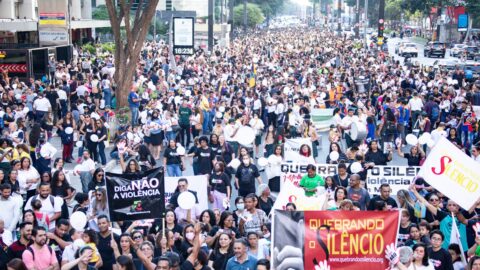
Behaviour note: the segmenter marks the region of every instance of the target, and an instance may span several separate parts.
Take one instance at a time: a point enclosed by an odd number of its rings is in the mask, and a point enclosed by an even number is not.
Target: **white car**
[[[454,57],[458,57],[464,52],[467,47],[467,45],[465,44],[454,44],[454,45],[450,50],[450,56]]]
[[[400,47],[399,50],[399,55],[403,57],[407,56],[408,55],[412,57],[418,57],[418,49],[415,43],[407,43]]]

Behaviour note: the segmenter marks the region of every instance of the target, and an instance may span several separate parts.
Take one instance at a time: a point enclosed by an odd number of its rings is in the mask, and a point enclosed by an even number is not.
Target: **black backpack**
[[[32,247],[30,246],[29,246],[25,249],[28,250],[30,253],[31,251],[32,257],[32,259],[35,260],[35,254]],[[47,247],[49,251],[50,255],[56,256],[53,252],[52,248],[51,247],[47,245]]]
[[[69,219],[69,214],[68,207],[65,200],[62,206],[61,213],[60,219]],[[55,201],[54,196],[50,195],[49,196],[50,202],[53,208],[55,209]],[[35,195],[32,197],[32,201],[37,199],[39,195]]]

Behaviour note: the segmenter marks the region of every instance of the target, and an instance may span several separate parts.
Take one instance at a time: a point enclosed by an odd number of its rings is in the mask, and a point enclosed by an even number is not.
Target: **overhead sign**
[[[63,44],[68,42],[68,32],[60,28],[61,29],[47,29],[39,31],[39,39],[42,44],[56,44],[61,43]]]
[[[445,138],[441,137],[431,151],[418,174],[424,178],[430,185],[465,209],[470,209],[480,197],[480,172],[476,170],[478,163],[461,151],[449,141]]]
[[[194,55],[194,17],[173,17],[173,55]]]
[[[66,16],[64,12],[58,12],[56,13],[40,13],[39,16],[39,24],[42,25],[51,25],[66,26]]]
[[[466,32],[468,28],[468,24],[469,18],[468,14],[460,14],[458,17],[458,21],[457,25],[459,33],[460,32]]]
[[[68,19],[69,15],[68,0],[50,0],[46,1],[38,1],[38,10],[39,20],[38,24],[39,40],[40,46],[48,46],[67,45],[69,41],[68,34]]]

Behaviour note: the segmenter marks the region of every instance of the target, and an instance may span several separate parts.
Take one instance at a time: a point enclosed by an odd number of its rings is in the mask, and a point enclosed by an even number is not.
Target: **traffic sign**
[[[27,68],[26,64],[0,64],[0,70],[5,70],[5,69],[12,73],[27,73]]]

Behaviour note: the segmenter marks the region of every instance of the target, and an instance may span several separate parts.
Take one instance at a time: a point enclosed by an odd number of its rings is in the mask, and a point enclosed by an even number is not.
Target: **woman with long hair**
[[[102,187],[97,187],[95,191],[96,192],[93,192],[94,196],[91,201],[92,201],[92,210],[91,217],[92,219],[101,215],[107,215],[109,214],[107,198],[106,189]]]
[[[163,230],[159,231],[156,235],[155,246],[155,255],[156,257],[160,256],[164,256],[167,252],[173,252],[177,253],[177,251],[175,245],[175,235],[172,231],[167,229],[167,230],[163,231]]]
[[[136,258],[136,254],[134,254],[132,246],[130,239],[130,234],[128,233],[123,233],[120,237],[119,246],[116,241],[111,241],[111,246],[114,252],[115,258],[117,258],[117,261],[120,256],[127,256],[130,258]]]
[[[403,153],[402,149],[401,148],[401,141],[397,147],[397,152],[400,157],[407,159],[408,163],[408,166],[421,166],[421,161],[425,158],[426,154],[425,153],[420,145],[416,145],[411,147],[409,153]]]
[[[273,152],[270,156],[268,156],[269,163],[265,169],[267,175],[269,179],[268,180],[268,186],[272,192],[280,192],[280,181],[281,165],[284,159],[283,154],[283,149],[282,145],[275,145]]]
[[[222,156],[224,163],[224,164],[228,164],[234,159],[234,155],[233,150],[229,144],[225,141],[225,138],[223,134],[218,137],[219,145],[219,146],[216,153],[217,157],[218,155]]]
[[[100,119],[96,119],[95,122],[96,128],[95,134],[97,135],[98,139],[97,143],[98,149],[97,149],[100,159],[102,165],[105,166],[107,162],[105,152],[105,142],[108,138],[108,133],[107,129],[104,124],[104,122]]]
[[[334,199],[337,209],[340,209],[340,207],[342,204],[342,202],[348,198],[348,193],[346,188],[342,186],[338,186],[340,187],[337,187],[334,193]]]
[[[47,134],[46,140],[49,142],[53,135],[53,128],[55,125],[52,113],[47,113],[43,118],[41,126],[42,128]]]
[[[36,189],[40,180],[40,175],[36,169],[32,166],[29,158],[24,157],[20,160],[21,166],[20,170],[18,170],[18,174],[17,178],[20,186],[20,193],[26,195],[27,200],[36,193]]]
[[[160,113],[157,109],[153,110],[153,111],[149,120],[147,120],[146,126],[149,134],[150,134],[151,153],[152,153],[155,160],[157,160],[160,158],[161,148],[163,140],[164,134],[163,128],[162,121],[160,117]]]
[[[326,163],[331,164],[336,164],[344,162],[348,162],[348,158],[345,153],[344,154],[339,144],[335,142],[333,142],[330,144],[329,153],[326,159]],[[334,152],[334,151],[338,153],[339,154],[339,158],[338,156],[337,160],[331,160],[330,153]]]
[[[210,192],[209,196],[214,208],[222,209],[220,211],[225,211],[224,203],[224,199],[230,201],[231,193],[231,177],[225,173],[225,164],[220,161],[215,163],[213,172],[209,175],[209,183],[208,187]]]
[[[152,169],[156,166],[156,162],[155,159],[146,145],[142,144],[141,144],[138,149],[138,154],[137,159],[142,171],[146,171]]]
[[[98,187],[101,187],[106,185],[105,178],[105,173],[103,169],[103,168],[100,167],[96,169],[95,170],[93,174],[92,179],[89,183],[88,186],[88,191],[90,191],[94,190]]]
[[[233,240],[232,235],[224,232],[219,232],[217,239],[215,242],[214,248],[210,254],[208,266],[213,269],[218,270],[222,270],[226,269],[226,265],[229,258],[233,257],[234,253],[233,252]]]
[[[169,145],[167,149],[165,149],[164,156],[164,164],[167,170],[167,175],[171,177],[178,177],[182,176],[182,170],[184,166],[183,156],[178,154],[177,149],[176,141],[174,139],[170,139],[172,140],[169,140]]]
[[[268,126],[265,138],[265,156],[263,157],[267,158],[274,153],[275,144],[276,140],[276,134],[274,125],[269,125],[271,126]]]
[[[411,222],[417,223],[418,219],[415,217],[414,212],[415,203],[407,190],[402,189],[397,192],[397,199],[400,208],[405,209],[410,213]]]
[[[202,127],[204,119],[203,114],[199,107],[196,107],[194,111],[194,113],[191,117],[190,121],[192,128],[192,134],[193,138],[195,138],[199,136],[202,131]]]
[[[66,179],[65,174],[62,170],[58,170],[56,171],[55,171],[52,177],[51,186],[51,194],[54,196],[58,196],[63,198],[67,197],[68,193],[67,190],[70,186]]]
[[[315,164],[315,160],[313,156],[312,151],[310,146],[306,144],[302,144],[300,147],[299,154],[301,161],[308,164]]]

